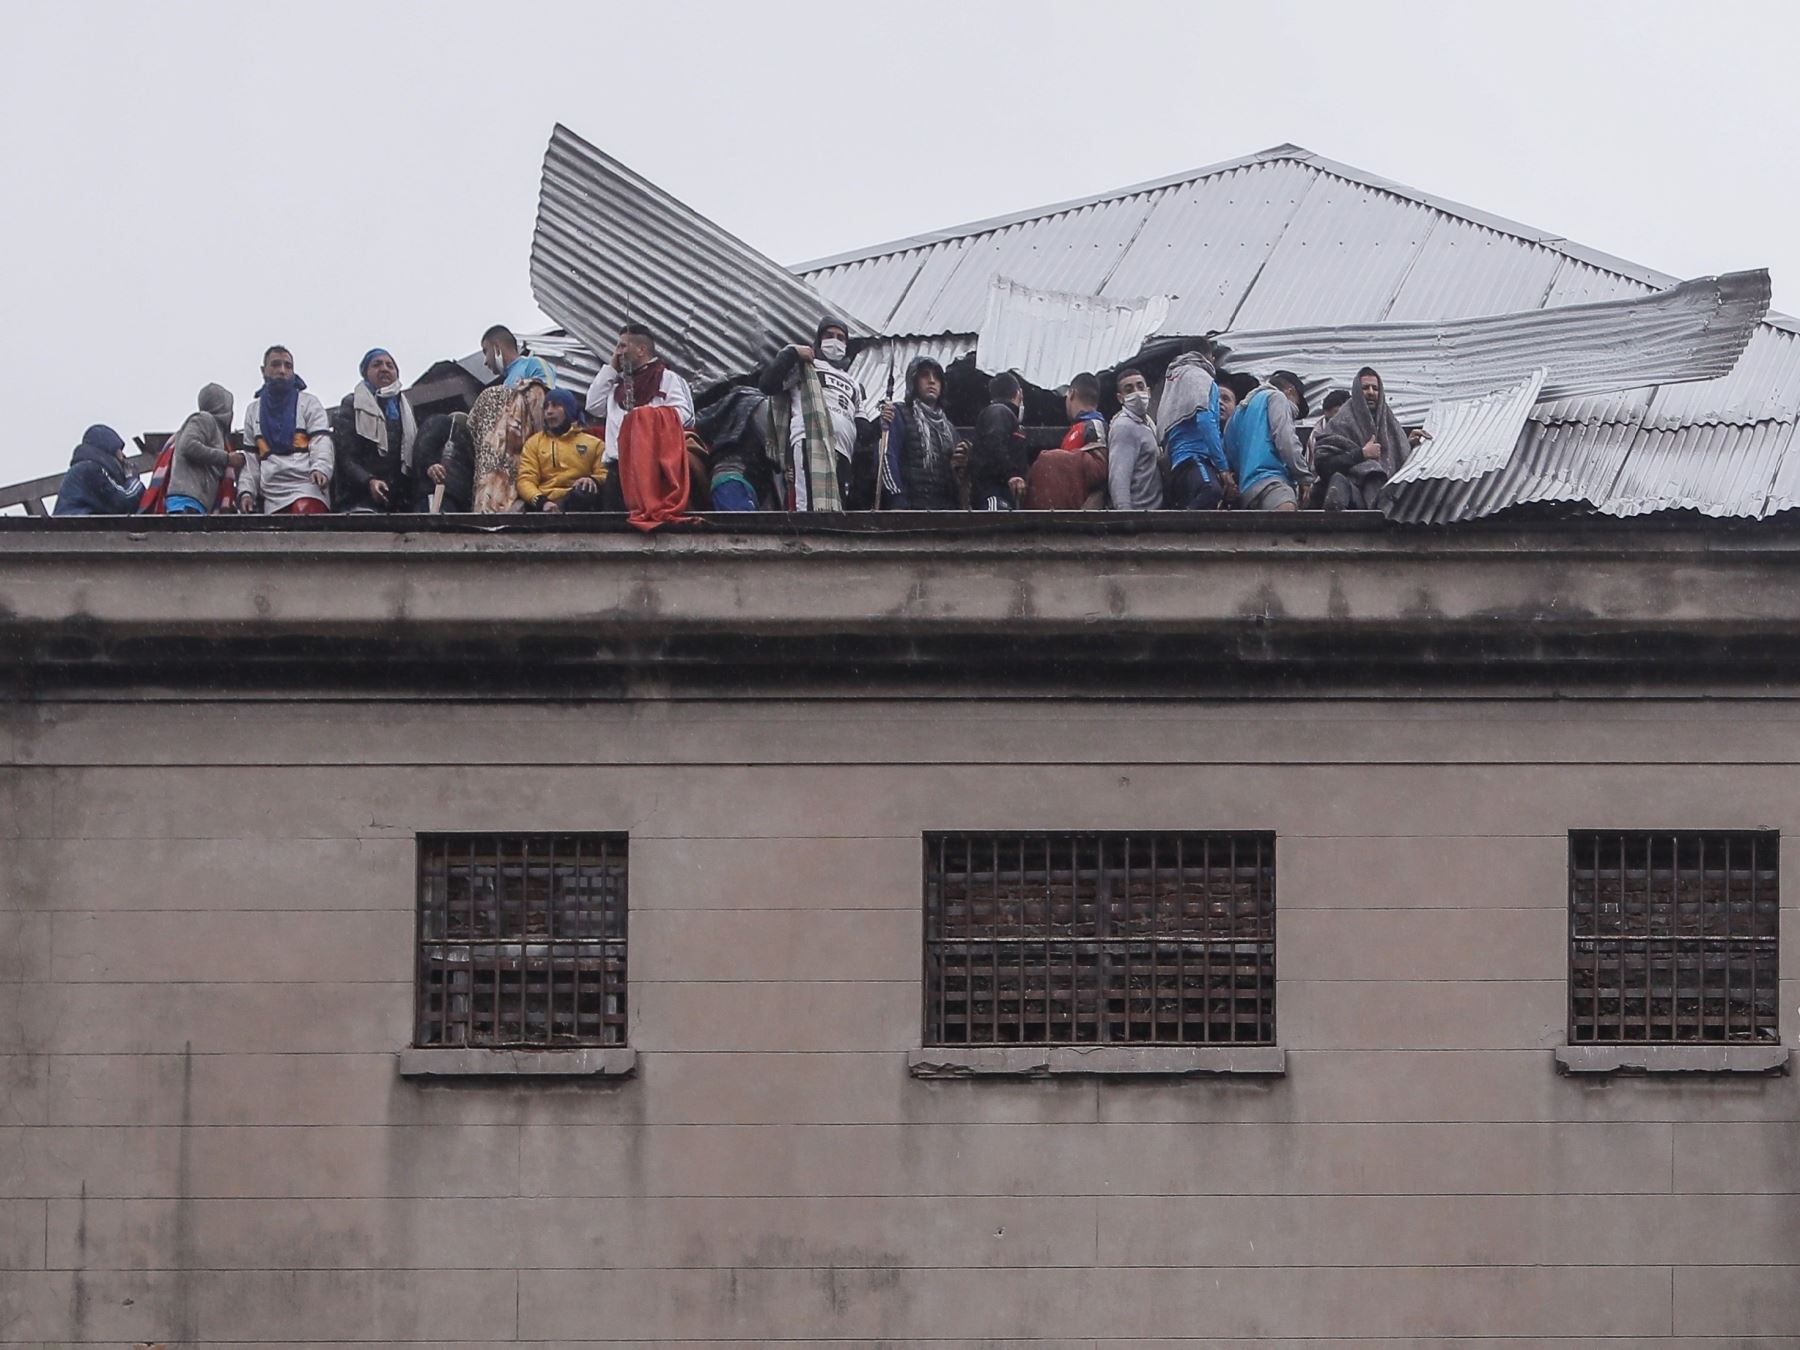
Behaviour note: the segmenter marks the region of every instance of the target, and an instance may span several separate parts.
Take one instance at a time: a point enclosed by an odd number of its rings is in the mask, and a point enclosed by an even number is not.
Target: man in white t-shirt
[[[694,426],[694,400],[688,381],[671,369],[659,358],[654,335],[646,325],[630,322],[622,328],[611,362],[601,369],[590,388],[584,409],[589,427],[604,422],[604,464],[617,465],[620,435],[626,412],[639,407],[669,406],[677,409],[684,429]],[[625,510],[620,475],[610,467],[603,484],[606,510]]]
[[[866,398],[860,383],[849,375],[848,327],[842,320],[828,316],[820,320],[812,347],[798,344],[784,347],[759,374],[758,387],[772,397],[796,390],[802,363],[810,363],[816,374],[829,412],[837,473],[844,505],[853,509],[867,508],[873,484],[873,449],[879,433],[875,423],[857,418]],[[791,398],[787,429],[787,452],[781,469],[790,483],[797,481],[796,467],[804,463],[806,426],[801,399]],[[858,449],[867,449],[866,464],[856,466],[867,471],[852,473]]]

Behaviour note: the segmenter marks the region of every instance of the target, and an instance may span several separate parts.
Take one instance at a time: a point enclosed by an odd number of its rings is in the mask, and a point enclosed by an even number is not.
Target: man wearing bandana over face
[[[247,450],[253,447],[256,454],[247,462],[238,487],[240,509],[273,514],[326,514],[335,462],[329,419],[319,399],[307,391],[305,381],[295,374],[292,354],[279,344],[266,350],[262,366],[263,384],[246,408],[243,438]]]
[[[356,513],[383,513],[419,510],[419,476],[415,471],[417,429],[412,406],[403,391],[396,361],[385,349],[375,348],[363,357],[360,368],[363,379],[339,405],[334,429],[337,463],[334,486],[337,511]]]

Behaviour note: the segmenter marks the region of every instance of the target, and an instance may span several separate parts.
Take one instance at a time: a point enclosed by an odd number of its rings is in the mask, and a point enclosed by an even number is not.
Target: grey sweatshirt
[[[1112,419],[1109,431],[1108,485],[1112,508],[1119,510],[1154,510],[1162,507],[1162,487],[1158,456],[1157,432],[1153,420],[1138,420],[1128,412],[1122,411]]]
[[[228,443],[226,429],[232,420],[233,402],[231,394],[221,386],[210,384],[201,391],[198,411],[187,418],[176,434],[176,442],[167,489],[168,494],[190,497],[198,501],[210,512],[215,508],[220,485],[228,462]]]

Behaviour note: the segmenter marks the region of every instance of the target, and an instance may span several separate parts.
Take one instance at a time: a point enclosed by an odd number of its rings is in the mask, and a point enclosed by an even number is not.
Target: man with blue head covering
[[[143,483],[127,467],[124,440],[110,427],[100,423],[88,428],[74,452],[57,494],[53,514],[57,516],[133,514],[144,491]]]
[[[604,460],[604,441],[584,430],[582,402],[567,388],[550,391],[544,407],[544,430],[529,437],[522,446],[515,477],[517,495],[528,511],[557,512],[606,510],[602,487],[608,479],[609,466]]]
[[[417,428],[412,407],[402,388],[397,362],[386,349],[377,347],[365,354],[360,364],[361,381],[344,397],[337,411],[334,437],[339,450],[335,486],[336,510],[353,513],[389,513],[423,510],[420,498],[429,496],[426,477],[415,470]]]

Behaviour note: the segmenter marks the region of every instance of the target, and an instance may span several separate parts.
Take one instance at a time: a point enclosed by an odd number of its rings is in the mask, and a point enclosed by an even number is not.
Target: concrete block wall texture
[[[109,699],[10,705],[0,811],[0,1345],[692,1345],[1371,1346],[1800,1346],[1800,1101],[1794,1078],[1575,1079],[1553,1071],[1565,1020],[1566,832],[1587,827],[1800,828],[1800,706],[1786,702],[1439,700],[1213,706],[1180,701],[1034,702],[1029,735],[983,700],[538,705],[345,699],[327,704]],[[1272,829],[1278,834],[1278,1024],[1289,1073],[1277,1081],[914,1081],[905,1063],[920,1037],[921,841],[928,829]],[[394,1071],[411,1031],[415,834],[464,830],[630,832],[632,1081],[413,1083]],[[1800,949],[1783,947],[1783,1031],[1793,1038]],[[1783,888],[1788,933],[1800,885]]]

